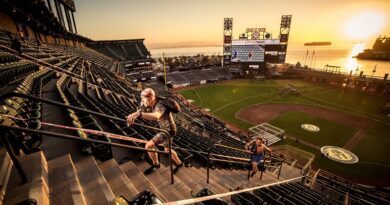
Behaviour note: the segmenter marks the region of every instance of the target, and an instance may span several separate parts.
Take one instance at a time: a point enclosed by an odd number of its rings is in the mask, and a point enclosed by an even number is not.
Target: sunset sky
[[[223,17],[233,17],[233,37],[237,38],[240,33],[244,32],[246,27],[265,27],[277,37],[279,30],[280,19],[282,14],[293,14],[290,41],[291,42],[330,41],[336,44],[362,41],[371,44],[379,34],[390,35],[390,0],[271,0],[267,1],[253,0],[109,0],[75,0],[77,11],[75,16],[79,33],[94,40],[101,40],[145,38],[145,43],[150,47],[172,46],[184,44],[189,45],[218,45],[222,44],[223,26]]]

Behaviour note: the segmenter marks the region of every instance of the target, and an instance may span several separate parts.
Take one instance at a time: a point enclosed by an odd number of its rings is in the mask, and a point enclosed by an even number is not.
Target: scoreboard
[[[252,40],[248,40],[232,40],[231,49],[231,63],[238,62],[264,62],[268,60],[270,55],[277,55],[281,48],[280,41],[279,39]]]

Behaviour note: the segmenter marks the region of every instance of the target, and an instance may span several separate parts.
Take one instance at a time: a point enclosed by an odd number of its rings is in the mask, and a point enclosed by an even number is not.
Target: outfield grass
[[[317,155],[313,164],[315,167],[327,170],[343,176],[369,182],[371,180],[380,183],[382,179],[389,179],[390,167],[390,122],[390,118],[385,116],[380,112],[380,108],[385,102],[384,97],[360,92],[348,89],[337,88],[329,86],[315,85],[295,80],[267,80],[262,82],[247,80],[238,80],[236,81],[228,81],[217,84],[212,84],[180,91],[181,94],[188,99],[193,99],[198,107],[210,109],[210,113],[243,129],[246,129],[254,125],[235,118],[235,113],[242,108],[257,104],[278,103],[288,103],[312,105],[327,107],[343,112],[347,112],[356,115],[367,117],[375,121],[374,125],[368,132],[366,137],[360,141],[358,145],[352,150],[359,158],[360,162],[353,165],[347,165],[335,162],[321,156],[320,151],[311,147],[300,144],[294,144],[296,141],[290,140],[282,142],[299,148]],[[343,146],[357,130],[353,128],[334,122],[329,121],[303,113],[293,112],[287,112],[272,120],[271,123],[286,130],[287,133],[318,146],[326,145]],[[299,96],[291,95],[282,96],[278,94],[278,90],[290,84],[293,85],[303,93]],[[314,134],[303,130],[300,125],[304,123],[317,124],[321,129],[319,133]]]
[[[345,145],[348,140],[358,131],[354,128],[343,125],[339,123],[327,120],[304,113],[300,112],[286,112],[271,120],[269,123],[278,127],[284,130],[289,135],[296,137],[301,140],[320,146],[332,145],[341,147]],[[317,132],[312,132],[302,129],[301,126],[303,124],[312,124],[317,126],[321,129]]]
[[[390,127],[379,123],[375,123],[370,129],[365,137],[358,144],[352,151],[359,156],[359,160],[362,162],[375,162],[381,164],[386,164],[390,167],[390,137],[389,130],[390,132]]]
[[[339,163],[322,156],[320,150],[311,147],[300,143],[296,143],[295,140],[287,139],[276,144],[277,145],[289,145],[306,151],[311,153],[315,155],[315,158],[312,164],[312,168],[319,168],[339,175],[345,178],[356,181],[360,183],[370,184],[374,184],[378,186],[387,186],[389,185],[388,181],[390,180],[390,167],[379,166],[374,164],[368,164],[362,161],[359,153],[356,153],[360,158],[358,163],[354,164],[345,164]],[[370,154],[369,155],[374,157],[376,155]]]

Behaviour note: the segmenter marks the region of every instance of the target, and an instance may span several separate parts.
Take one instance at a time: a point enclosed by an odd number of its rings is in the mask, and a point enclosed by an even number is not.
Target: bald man
[[[176,134],[176,126],[171,112],[167,111],[167,108],[157,98],[154,90],[150,88],[145,88],[141,93],[141,107],[146,108],[151,108],[153,112],[144,112],[142,108],[138,110],[127,117],[127,121],[129,125],[132,125],[138,117],[139,118],[149,120],[153,120],[158,122],[160,128],[169,132],[170,136],[171,144],[174,135]],[[163,144],[166,152],[170,151],[168,142],[169,138],[166,133],[161,132],[158,133],[150,140],[145,144],[145,149],[156,149],[156,145]],[[160,168],[160,164],[158,160],[158,154],[155,152],[147,152],[152,161],[152,166],[144,172],[147,175],[152,173]],[[177,172],[183,165],[176,152],[172,148],[172,159],[176,166],[174,172]]]

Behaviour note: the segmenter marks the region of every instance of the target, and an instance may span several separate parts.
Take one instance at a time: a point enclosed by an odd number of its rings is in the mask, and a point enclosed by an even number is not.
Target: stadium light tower
[[[284,63],[285,61],[287,49],[288,41],[290,30],[292,15],[282,15],[280,27],[280,45],[279,58],[279,62],[283,62]]]
[[[223,49],[223,65],[228,64],[230,64],[231,60],[231,54],[232,38],[232,34],[233,18],[224,18],[224,30]]]

